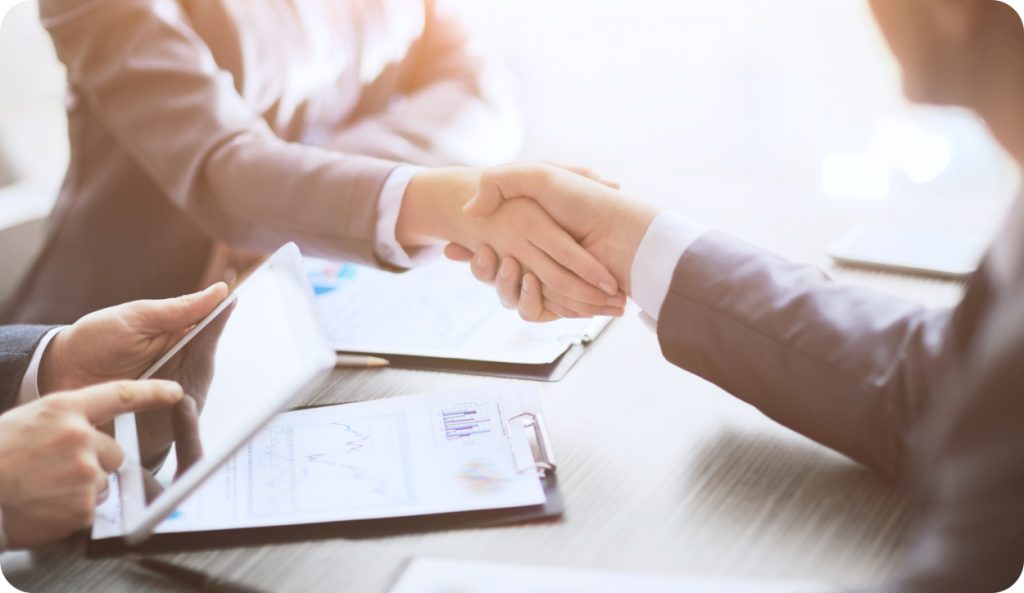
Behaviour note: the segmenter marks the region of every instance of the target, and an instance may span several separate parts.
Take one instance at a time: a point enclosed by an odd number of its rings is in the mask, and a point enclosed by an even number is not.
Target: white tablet
[[[118,474],[118,488],[125,540],[130,545],[142,542],[169,514],[276,415],[321,383],[334,366],[335,356],[319,321],[298,248],[290,243],[280,249],[215,310],[147,371],[142,378],[163,378],[179,381],[190,399],[172,410],[122,415],[115,420],[115,437],[125,452],[125,462]]]

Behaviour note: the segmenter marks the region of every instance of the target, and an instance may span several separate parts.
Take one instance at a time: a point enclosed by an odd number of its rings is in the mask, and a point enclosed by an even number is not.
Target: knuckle
[[[565,275],[558,274],[546,282],[554,292],[565,295],[569,293],[572,287],[572,283]]]
[[[87,482],[91,485],[97,479],[98,471],[93,461],[86,455],[80,455],[75,457],[70,469],[70,477],[77,482]]]
[[[518,274],[510,273],[505,277],[499,278],[498,284],[500,293],[512,295],[513,293],[518,294],[518,290],[520,282]]]
[[[551,255],[554,260],[560,264],[564,264],[571,261],[573,259],[574,251],[573,247],[564,244],[560,244],[552,250]]]
[[[96,509],[96,500],[95,495],[91,492],[86,492],[81,495],[73,505],[71,510],[74,520],[82,526],[88,526],[94,521]]]
[[[534,168],[534,174],[539,182],[543,183],[546,185],[551,183],[555,178],[555,172],[558,168],[558,167],[549,163],[538,163]]]
[[[191,295],[182,295],[173,298],[173,306],[182,309],[186,309],[190,306],[191,300]]]
[[[67,450],[78,450],[87,446],[91,437],[91,431],[86,427],[78,423],[72,422],[67,422],[60,429],[61,433],[59,439],[59,444]]]
[[[48,397],[41,400],[39,411],[45,417],[53,418],[66,415],[71,409],[71,405],[64,396],[56,396],[54,397]]]
[[[117,448],[112,449],[110,453],[111,460],[116,467],[120,467],[124,461],[124,455],[123,450],[119,447],[115,447]]]
[[[136,395],[133,383],[126,381],[119,381],[112,384],[113,391],[119,402],[122,406],[128,406],[134,402]]]

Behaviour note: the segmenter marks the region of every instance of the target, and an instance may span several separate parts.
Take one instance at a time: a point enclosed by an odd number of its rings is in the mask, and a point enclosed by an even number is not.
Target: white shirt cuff
[[[406,190],[413,176],[423,168],[412,166],[399,166],[390,174],[383,187],[378,203],[375,252],[383,262],[399,268],[411,268],[436,259],[443,252],[444,242],[439,240],[435,245],[424,246],[408,251],[400,245],[396,237],[396,228]]]
[[[662,212],[655,217],[639,246],[631,270],[632,299],[641,307],[649,325],[657,320],[671,284],[675,270],[682,255],[708,228],[686,218],[670,213]]]
[[[65,327],[59,327],[50,330],[43,336],[35,350],[23,378],[15,404],[17,406],[23,405],[39,399],[40,395],[38,383],[38,375],[42,357],[51,340]]]

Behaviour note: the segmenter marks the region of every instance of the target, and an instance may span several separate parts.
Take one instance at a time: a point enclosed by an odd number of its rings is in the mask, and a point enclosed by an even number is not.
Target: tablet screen
[[[172,351],[150,376],[180,382],[187,397],[172,409],[135,415],[135,429],[145,508],[160,504],[162,497],[183,498],[187,493],[173,487],[197,471],[207,475],[248,441],[261,426],[316,385],[333,366],[333,351],[327,346],[300,266],[275,265],[272,259],[248,279],[215,313],[194,329],[190,339],[178,351]]]

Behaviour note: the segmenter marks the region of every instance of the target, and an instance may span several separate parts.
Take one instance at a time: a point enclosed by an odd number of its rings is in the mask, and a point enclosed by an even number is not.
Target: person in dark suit
[[[479,194],[466,211],[484,215],[505,199],[533,198],[610,269],[655,327],[665,356],[671,362],[724,388],[779,422],[874,469],[888,478],[913,484],[921,516],[906,561],[887,591],[904,593],[991,592],[1004,590],[1019,577],[1024,559],[1024,315],[1024,196],[1016,200],[1003,228],[956,308],[936,310],[867,289],[836,284],[816,268],[795,264],[688,219],[654,211],[584,177],[541,165],[502,166],[485,173]],[[1024,27],[1013,8],[993,0],[871,0],[873,11],[903,70],[905,92],[915,101],[966,107],[979,114],[1002,145],[1024,169]],[[472,261],[475,275],[496,284],[504,302],[531,321],[595,313],[592,309],[545,292],[536,277],[511,257],[498,258],[496,251],[451,245],[447,251],[452,258]]]
[[[165,409],[186,401],[181,386],[172,381],[134,381],[181,336],[211,312],[227,295],[227,285],[217,284],[200,293],[163,301],[137,301],[92,313],[67,327],[29,326],[0,326],[0,533],[0,549],[32,547],[56,540],[91,524],[98,501],[105,495],[108,475],[120,467],[124,455],[116,442],[99,428],[123,413]]]

